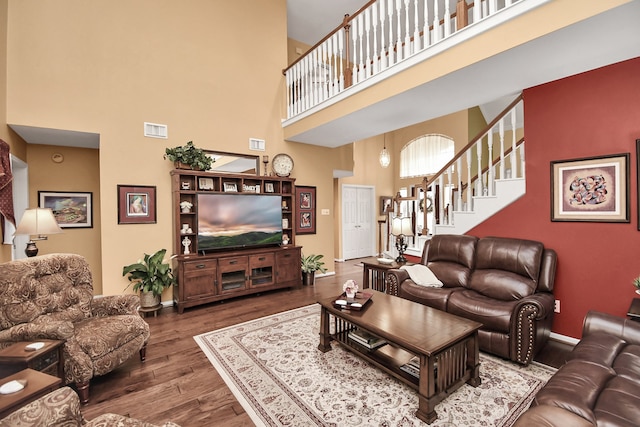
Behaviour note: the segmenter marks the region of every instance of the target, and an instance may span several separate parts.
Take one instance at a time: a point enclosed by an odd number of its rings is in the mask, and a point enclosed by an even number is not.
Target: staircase
[[[523,134],[523,102],[521,94],[508,106],[474,138],[448,163],[439,172],[423,181],[423,190],[435,189],[435,213],[433,234],[463,234],[484,221],[525,194],[526,188],[524,138],[518,136]]]

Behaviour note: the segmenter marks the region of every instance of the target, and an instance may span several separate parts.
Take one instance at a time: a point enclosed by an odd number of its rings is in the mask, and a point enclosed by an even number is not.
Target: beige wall
[[[16,124],[98,133],[100,137],[99,163],[100,229],[103,294],[120,294],[128,282],[120,276],[123,266],[161,248],[171,248],[170,163],[163,159],[164,148],[192,141],[201,148],[248,154],[248,138],[266,139],[268,156],[284,151],[292,155],[296,164],[292,174],[300,185],[317,185],[318,209],[332,208],[333,198],[333,150],[283,142],[281,122],[284,106],[282,70],[287,62],[286,0],[274,0],[267,2],[208,0],[177,2],[171,0],[101,1],[59,0],[54,3],[41,0],[24,0],[10,3],[7,64],[8,70],[7,121]],[[117,184],[153,185],[157,187],[157,224],[117,225]],[[296,243],[304,245],[305,253],[320,253],[333,260],[333,216],[318,216],[317,235],[299,236]],[[144,121],[168,124],[169,140],[144,138],[142,133]],[[57,251],[60,241],[53,237],[48,243]],[[162,300],[171,299],[167,292]]]
[[[94,294],[102,294],[101,230],[99,150],[92,149],[41,145],[28,145],[29,184],[30,188],[29,201],[29,207],[38,207],[38,191],[75,192],[91,192],[93,209],[92,228],[65,228],[63,233],[49,236],[48,240],[37,242],[40,254],[56,252],[75,253],[82,255],[86,258],[91,268],[94,281]],[[54,163],[50,158],[55,152],[64,155],[64,161],[60,163]]]

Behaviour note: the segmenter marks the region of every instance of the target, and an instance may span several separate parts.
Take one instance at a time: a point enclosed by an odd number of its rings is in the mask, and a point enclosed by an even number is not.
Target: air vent
[[[167,125],[144,122],[144,136],[147,137],[167,139],[168,137],[168,130]]]
[[[255,151],[265,151],[265,144],[266,146],[265,140],[258,139],[254,138],[249,138],[249,149]]]

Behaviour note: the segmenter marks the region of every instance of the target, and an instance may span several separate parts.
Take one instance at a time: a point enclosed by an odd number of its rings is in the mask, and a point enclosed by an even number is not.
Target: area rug
[[[195,340],[257,426],[412,426],[427,425],[414,416],[418,403],[417,395],[414,390],[333,342],[331,351],[324,353],[318,350],[319,334],[320,306],[315,304],[195,336]],[[537,362],[525,367],[481,353],[481,385],[475,388],[466,384],[435,407],[439,418],[430,426],[511,426],[555,370]]]

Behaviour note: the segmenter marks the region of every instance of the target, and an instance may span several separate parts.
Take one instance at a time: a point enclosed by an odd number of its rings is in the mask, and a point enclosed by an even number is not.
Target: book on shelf
[[[420,368],[420,358],[417,356],[413,356],[408,362],[403,365],[400,366],[400,369],[408,373],[416,378],[419,378]]]
[[[365,331],[360,329],[356,329],[348,333],[348,337],[355,342],[368,348],[371,349],[377,348],[387,343],[384,339],[369,333]]]

